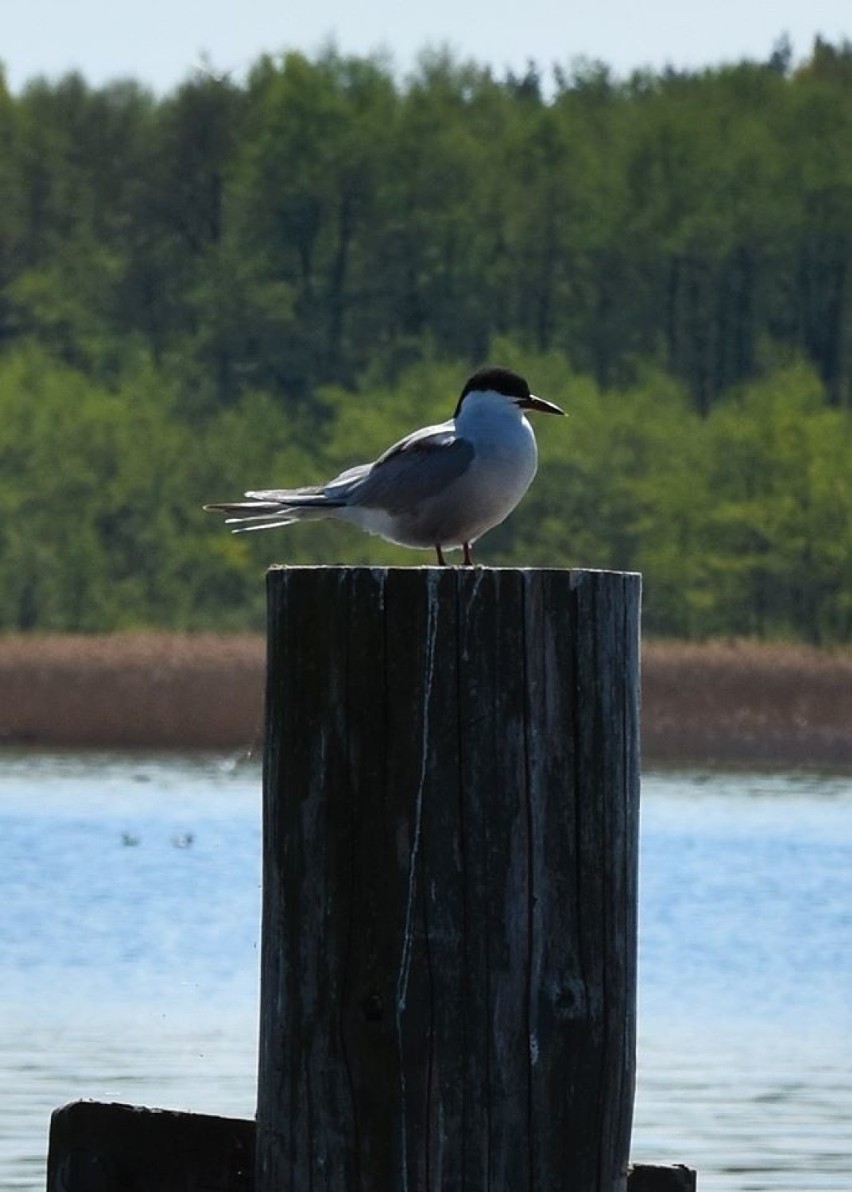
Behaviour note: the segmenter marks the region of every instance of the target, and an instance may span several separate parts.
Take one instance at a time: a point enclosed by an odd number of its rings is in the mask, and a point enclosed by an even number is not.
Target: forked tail
[[[237,502],[215,503],[203,505],[205,511],[226,514],[226,524],[233,527],[233,534],[285,526],[301,520],[315,520],[333,516],[333,511],[346,503],[341,500],[330,499],[320,492],[295,492],[291,494],[282,493],[279,498],[268,496],[252,498]]]

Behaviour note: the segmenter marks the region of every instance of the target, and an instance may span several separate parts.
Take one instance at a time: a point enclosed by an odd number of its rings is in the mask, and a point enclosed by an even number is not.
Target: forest
[[[384,58],[291,52],[259,59],[241,82],[200,70],[164,97],[129,79],[93,89],[78,75],[32,81],[16,95],[0,84],[0,631],[93,631],[145,626],[230,630],[263,625],[263,569],[272,562],[424,563],[428,558],[325,522],[235,538],[200,506],[253,488],[315,482],[370,458],[413,427],[450,416],[467,375],[485,361],[513,366],[570,418],[539,421],[540,473],[520,509],[477,547],[477,561],[492,564],[610,567],[643,571],[645,632],[662,637],[752,636],[847,644],[852,636],[852,43],[819,41],[799,65],[782,38],[764,61],[618,77],[596,61],[497,77],[491,68],[433,51],[403,80]]]

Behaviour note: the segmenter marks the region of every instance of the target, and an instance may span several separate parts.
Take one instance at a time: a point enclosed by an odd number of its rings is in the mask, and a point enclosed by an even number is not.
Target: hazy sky
[[[796,60],[806,56],[817,33],[832,41],[852,37],[851,0],[606,0],[489,0],[429,0],[424,4],[399,0],[241,0],[205,0],[0,0],[0,58],[13,91],[38,74],[53,76],[78,68],[92,86],[118,77],[131,76],[161,92],[184,80],[206,53],[216,70],[233,70],[237,78],[263,52],[276,53],[292,47],[312,54],[332,37],[341,53],[362,55],[383,48],[403,74],[423,47],[444,45],[502,73],[507,66],[520,71],[531,58],[545,68],[555,61],[567,65],[577,55],[601,59],[622,75],[639,66],[697,67],[743,58],[765,59],[781,33],[790,35]]]

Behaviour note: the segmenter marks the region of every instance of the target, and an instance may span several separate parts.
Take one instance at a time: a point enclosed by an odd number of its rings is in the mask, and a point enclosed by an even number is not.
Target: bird
[[[204,510],[223,514],[235,533],[275,528],[310,519],[336,518],[397,544],[418,549],[435,549],[439,566],[447,565],[444,551],[462,549],[464,565],[472,565],[472,546],[482,535],[504,521],[521,501],[537,471],[537,445],[526,412],[565,414],[560,407],[531,393],[527,380],[505,367],[486,366],[473,373],[464,385],[452,418],[442,423],[417,429],[388,448],[374,462],[353,466],[325,484],[298,488],[247,491],[242,501],[205,504]]]

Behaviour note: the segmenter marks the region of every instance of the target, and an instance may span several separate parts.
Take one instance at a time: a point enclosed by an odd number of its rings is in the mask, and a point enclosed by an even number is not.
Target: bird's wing
[[[276,508],[303,506],[338,506],[346,503],[348,494],[353,486],[372,469],[373,464],[363,464],[348,469],[327,484],[316,486],[307,486],[291,489],[251,490],[243,494],[252,501],[262,503],[273,503]]]
[[[347,494],[351,487],[368,474],[375,465],[370,463],[353,466],[347,469],[323,486],[323,492],[330,497]]]
[[[391,513],[404,512],[440,493],[465,473],[473,458],[474,452],[471,444],[457,435],[451,422],[417,431],[390,447],[349,490],[347,505],[363,507],[379,507]]]
[[[244,495],[251,500],[274,503],[278,507],[347,505],[365,507],[380,507],[392,513],[402,512],[442,491],[465,471],[473,457],[473,447],[457,436],[453,421],[415,431],[390,447],[373,463],[357,465],[346,470],[324,485],[285,490],[253,490]]]
[[[299,499],[303,497],[315,497],[322,494],[322,486],[307,486],[293,489],[249,490],[243,495],[253,501],[280,503]]]

